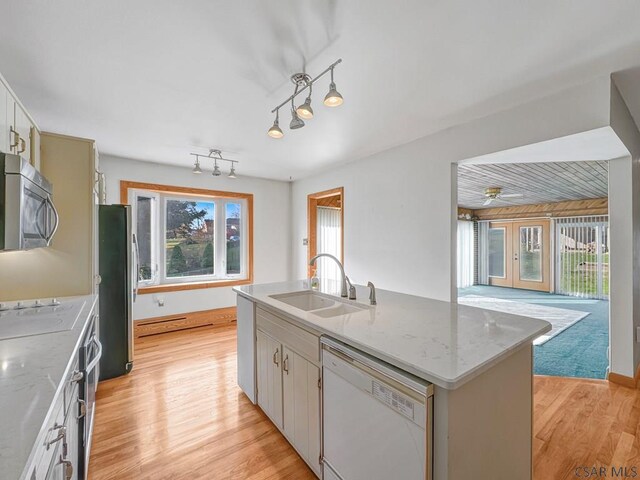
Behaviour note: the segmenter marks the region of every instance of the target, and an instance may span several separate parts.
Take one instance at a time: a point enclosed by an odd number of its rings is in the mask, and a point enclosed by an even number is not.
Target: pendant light
[[[312,87],[310,83],[309,88],[309,94],[303,104],[297,107],[296,112],[299,117],[305,120],[312,119],[314,114],[313,110],[311,106],[311,101]]]
[[[291,100],[291,107],[292,119],[290,123],[290,129],[294,130],[297,129],[301,128],[305,126],[305,122],[300,118],[299,117],[294,107],[293,98]]]
[[[272,126],[268,131],[268,135],[273,138],[278,139],[283,137],[285,135],[279,126],[279,110],[280,109],[276,110],[276,117],[274,122]]]
[[[217,160],[215,160],[214,168],[212,174],[214,176],[220,176],[221,174],[221,172],[218,165],[217,164]]]
[[[331,80],[330,87],[329,91],[325,97],[324,101],[324,105],[330,107],[336,107],[342,105],[343,101],[342,95],[337,91],[335,82],[334,81],[334,70],[332,66],[331,71]]]
[[[197,174],[201,174],[202,172],[202,170],[200,166],[199,160],[197,157],[196,160],[195,165],[192,171],[192,173]]]
[[[235,179],[237,178],[235,171],[234,162],[232,162],[232,163],[229,174],[228,173],[228,178]]]

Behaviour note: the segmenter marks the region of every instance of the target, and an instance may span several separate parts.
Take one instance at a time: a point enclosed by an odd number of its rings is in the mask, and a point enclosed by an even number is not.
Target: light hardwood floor
[[[263,413],[249,401],[236,385],[236,337],[234,327],[208,327],[136,339],[134,369],[130,375],[99,383],[89,474],[92,480],[115,479],[155,480],[160,479],[314,479],[314,475]]]
[[[134,371],[128,376],[103,382],[99,386],[90,470],[90,480],[119,479],[314,479],[314,475],[262,412],[250,403],[236,385],[235,326],[218,328],[208,327],[136,339]],[[576,467],[604,466],[609,469],[606,479],[612,477],[610,467],[637,466],[640,479],[640,391],[600,381],[546,377],[536,377],[534,381],[534,480],[555,480],[576,479]]]

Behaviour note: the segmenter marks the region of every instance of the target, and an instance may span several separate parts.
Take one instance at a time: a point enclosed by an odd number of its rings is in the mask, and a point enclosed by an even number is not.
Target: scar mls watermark
[[[613,478],[623,479],[626,478],[639,478],[640,472],[637,466],[581,466],[575,468],[575,477],[578,478],[590,479]]]

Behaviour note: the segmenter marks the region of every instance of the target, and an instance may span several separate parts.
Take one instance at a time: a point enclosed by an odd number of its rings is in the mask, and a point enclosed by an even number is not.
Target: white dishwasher
[[[324,480],[386,480],[390,479],[415,480],[432,480],[433,399],[433,385],[331,338],[322,337],[322,402],[323,448],[322,457]]]

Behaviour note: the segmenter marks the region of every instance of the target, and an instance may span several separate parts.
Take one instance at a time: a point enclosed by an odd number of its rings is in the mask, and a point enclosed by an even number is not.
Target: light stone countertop
[[[63,391],[63,382],[76,359],[76,353],[89,323],[90,313],[97,301],[97,295],[59,298],[62,303],[72,300],[84,301],[84,305],[72,329],[66,331],[8,339],[0,341],[0,479],[7,480],[23,479],[28,473],[27,469],[31,464],[36,451],[36,443],[46,433],[44,427],[50,416],[52,407]]]
[[[359,312],[328,318],[324,318],[288,305],[270,297],[271,295],[309,290],[309,280],[298,281],[241,286],[233,288],[238,294],[279,313],[288,319],[343,342],[445,389],[455,389],[482,373],[534,339],[551,329],[551,324],[542,320],[462,305],[384,290],[377,289],[377,305],[369,307],[369,288],[357,285],[357,303],[368,308]],[[321,289],[322,293],[336,294],[335,287]]]

